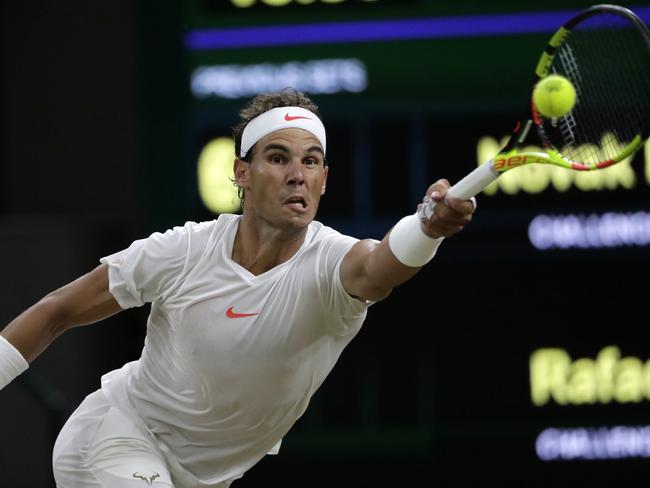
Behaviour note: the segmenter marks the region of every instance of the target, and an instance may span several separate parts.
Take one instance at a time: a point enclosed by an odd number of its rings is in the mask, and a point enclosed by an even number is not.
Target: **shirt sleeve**
[[[148,238],[134,241],[127,249],[101,258],[100,262],[109,265],[109,290],[122,308],[129,308],[143,305],[145,303],[166,299],[178,285],[185,273],[190,260],[190,248],[192,241],[192,230],[197,224],[189,222],[183,227],[176,227],[163,233],[153,233]]]
[[[372,302],[355,298],[344,289],[340,277],[340,266],[347,252],[357,243],[358,239],[344,235],[332,230],[330,235],[323,242],[320,257],[320,269],[321,291],[325,307],[333,314],[346,318],[357,318],[365,314],[368,307]]]

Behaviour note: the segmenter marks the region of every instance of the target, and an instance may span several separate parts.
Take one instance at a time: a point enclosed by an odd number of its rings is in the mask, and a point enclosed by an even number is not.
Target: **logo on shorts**
[[[156,472],[152,471],[146,471],[144,472],[136,472],[132,474],[133,478],[140,479],[146,482],[148,486],[149,485],[152,485],[153,481],[161,476],[160,475],[160,474]]]

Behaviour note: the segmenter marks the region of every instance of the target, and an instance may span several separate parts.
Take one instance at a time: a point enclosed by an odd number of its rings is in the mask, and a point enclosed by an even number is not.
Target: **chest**
[[[186,354],[201,360],[209,358],[226,358],[230,361],[269,360],[278,357],[286,358],[299,353],[326,333],[325,321],[327,313],[324,309],[316,274],[305,265],[298,264],[253,278],[234,266],[216,267],[209,272],[189,275],[176,296],[162,307],[172,327],[175,346]]]

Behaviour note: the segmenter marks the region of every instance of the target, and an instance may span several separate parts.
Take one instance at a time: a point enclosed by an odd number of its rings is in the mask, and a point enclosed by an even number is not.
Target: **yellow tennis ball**
[[[540,80],[535,87],[533,93],[533,101],[540,114],[546,117],[553,118],[562,117],[572,110],[576,101],[576,92],[572,83],[566,78],[560,75],[552,74]]]

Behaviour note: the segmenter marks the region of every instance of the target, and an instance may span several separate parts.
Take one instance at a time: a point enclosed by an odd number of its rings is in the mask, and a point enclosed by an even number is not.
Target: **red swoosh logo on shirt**
[[[254,316],[259,314],[257,313],[238,313],[233,311],[233,307],[229,307],[226,312],[226,316],[229,318],[238,318],[249,317]]]
[[[290,116],[287,112],[284,117],[284,120],[287,121],[291,121],[299,119],[306,119],[311,120],[311,118],[310,117],[300,116]]]

